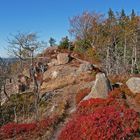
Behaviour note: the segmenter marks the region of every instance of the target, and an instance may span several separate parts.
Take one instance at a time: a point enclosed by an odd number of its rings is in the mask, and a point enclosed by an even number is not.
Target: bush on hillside
[[[75,114],[72,119],[72,120],[69,121],[61,132],[59,136],[59,140],[93,140],[91,139],[98,140],[112,140],[116,139],[119,140],[123,139],[125,140],[132,139],[135,137],[139,130],[139,114],[133,110],[128,108],[127,104],[125,102],[120,96],[120,92],[121,91],[117,90],[113,92],[115,93],[111,93],[109,98],[107,99],[92,99],[86,100],[80,103]]]
[[[4,139],[18,137],[22,136],[23,138],[27,137],[26,138],[36,137],[43,136],[43,134],[47,131],[52,130],[49,128],[53,127],[54,124],[57,123],[58,119],[57,116],[53,118],[49,118],[49,117],[45,119],[38,122],[28,123],[24,123],[20,124],[16,123],[12,122],[14,123],[9,123],[5,125],[0,128],[0,138]]]
[[[75,140],[73,139],[80,140],[93,140],[91,139],[97,140],[101,140],[118,139],[116,140],[124,139],[128,139],[133,137],[138,130],[139,125],[138,122],[138,114],[132,110],[122,107],[120,111],[119,112],[116,108],[116,106],[112,105],[114,106],[108,107],[98,108],[95,112],[88,115],[84,115],[76,116],[73,120],[69,122],[61,133],[59,137],[59,140]]]
[[[72,45],[72,41],[71,43],[68,37],[68,36],[65,37],[61,39],[63,40],[61,40],[59,45],[58,48],[61,49],[69,49],[67,50],[72,51],[74,48],[73,43]]]
[[[76,99],[76,104],[79,104],[82,99],[87,95],[90,93],[91,89],[87,88],[83,89],[79,91],[78,92],[76,95],[75,101]]]
[[[88,48],[91,48],[91,41],[87,39],[80,39],[76,41],[75,44],[77,47],[77,48],[81,48],[81,49],[86,51]]]

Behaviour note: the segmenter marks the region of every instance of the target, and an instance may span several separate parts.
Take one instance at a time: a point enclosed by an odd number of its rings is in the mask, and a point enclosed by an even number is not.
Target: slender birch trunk
[[[110,60],[109,56],[110,58],[109,53],[109,46],[107,47],[106,56],[106,71],[108,75],[110,72],[110,65],[109,58]]]
[[[123,54],[124,52],[123,59],[124,66],[126,66],[126,51],[127,47],[126,40],[126,36],[125,34],[124,43],[124,49]]]

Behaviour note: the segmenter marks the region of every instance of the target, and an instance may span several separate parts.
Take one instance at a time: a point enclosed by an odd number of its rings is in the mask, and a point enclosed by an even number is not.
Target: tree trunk
[[[123,62],[126,69],[126,51],[127,47],[126,42],[126,37],[125,35],[124,44],[124,48],[123,55],[124,53],[123,58]]]
[[[115,49],[114,56],[114,60],[113,61],[115,62],[112,62],[116,65],[113,65],[113,68],[115,72],[115,74],[118,74],[119,68],[119,62],[118,53],[117,48],[118,50],[117,45],[117,43],[115,41]]]
[[[32,49],[31,54],[31,64],[33,67],[33,61],[34,55],[34,51]]]
[[[131,59],[132,62],[131,69],[131,74],[133,74],[135,69],[137,69],[137,36],[135,34],[135,39],[131,39],[133,40],[134,47],[133,45],[132,57],[132,61]]]
[[[18,123],[16,122],[18,122],[17,118],[16,107],[15,105],[14,110],[14,122]]]
[[[110,72],[110,59],[109,61],[110,58],[109,53],[110,55],[109,51],[110,47],[109,49],[109,45],[107,48],[106,57],[106,71],[108,75]]]
[[[19,51],[20,61],[20,70],[22,73],[23,67],[22,56],[22,52],[21,47],[20,45],[20,51],[19,49],[20,53]]]
[[[131,74],[135,73],[134,72],[134,47],[133,47],[131,60]]]
[[[3,88],[4,93],[8,100],[10,100],[10,98],[7,93],[6,90],[6,84],[5,82],[3,86],[4,90]]]
[[[39,105],[38,107],[39,99],[39,89],[37,81],[35,74],[35,72],[33,76],[34,88],[35,102],[35,118],[37,122],[39,119]]]
[[[134,51],[134,64],[137,65],[137,46],[135,44]]]

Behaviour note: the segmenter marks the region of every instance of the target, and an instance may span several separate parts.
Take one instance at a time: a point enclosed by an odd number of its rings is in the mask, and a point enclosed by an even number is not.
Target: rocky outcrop
[[[42,95],[41,100],[42,101],[46,101],[52,98],[54,93],[55,92],[50,91],[52,92],[47,92]]]
[[[66,53],[60,53],[57,55],[57,59],[54,58],[52,59],[51,60],[48,64],[49,67],[60,65],[62,65],[67,64],[70,60],[69,55]]]
[[[57,71],[53,71],[51,75],[51,78],[54,79],[58,77],[59,72]]]
[[[94,86],[92,88],[91,93],[90,91],[89,95],[88,95],[83,99],[86,100],[92,98],[107,98],[108,96],[109,91],[111,90],[111,86],[109,81],[107,77],[106,77],[104,73],[98,73],[96,76],[96,78]]]
[[[126,84],[130,90],[135,96],[136,93],[140,93],[140,78],[136,77],[133,77],[129,79],[126,83]]]
[[[58,65],[63,64],[67,64],[68,63],[70,59],[68,54],[66,53],[59,53],[57,56]]]
[[[84,62],[86,63],[81,64],[78,70],[78,72],[83,72],[92,71],[93,69],[92,63],[91,65],[89,62]]]
[[[58,63],[57,59],[52,59],[51,62],[48,63],[49,68],[50,67],[58,65]]]
[[[19,75],[18,78],[18,92],[23,92],[27,90],[28,88],[29,90],[30,84],[30,78],[26,76],[22,75]]]

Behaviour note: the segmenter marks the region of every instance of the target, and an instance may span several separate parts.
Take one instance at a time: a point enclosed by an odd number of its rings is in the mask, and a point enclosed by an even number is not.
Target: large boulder
[[[48,63],[49,68],[50,67],[58,65],[58,63],[57,59],[52,59],[51,62]]]
[[[22,75],[18,75],[18,90],[19,92],[23,92],[29,89],[30,85],[30,81],[31,82],[29,77]]]
[[[126,83],[126,84],[130,90],[135,96],[136,93],[140,93],[140,78],[136,77],[133,77],[129,79]]]
[[[109,91],[111,91],[111,87],[110,83],[108,79],[105,75],[104,73],[98,73],[96,76],[96,78],[94,86],[92,88],[91,93],[90,91],[89,95],[88,95],[83,99],[86,100],[92,98],[107,98],[108,96]]]
[[[93,69],[93,65],[88,62],[84,62],[86,63],[82,63],[79,68],[78,71],[79,72],[83,72],[92,71]]]
[[[29,77],[30,77],[30,73],[28,69],[24,69],[22,73],[24,76]]]
[[[68,63],[70,59],[68,54],[66,53],[59,53],[57,56],[57,60],[59,65],[62,64],[67,64]]]
[[[53,71],[51,75],[51,78],[54,79],[58,77],[59,72],[57,71]]]

